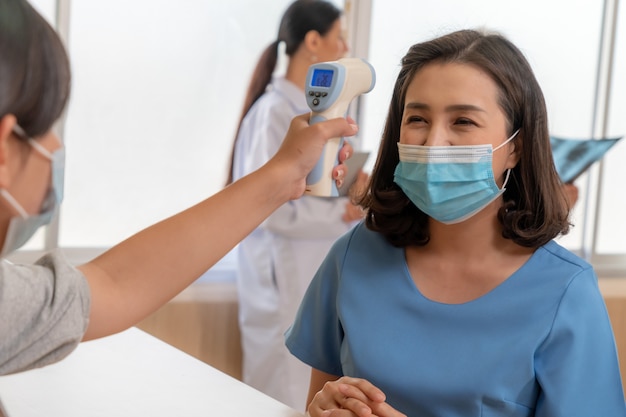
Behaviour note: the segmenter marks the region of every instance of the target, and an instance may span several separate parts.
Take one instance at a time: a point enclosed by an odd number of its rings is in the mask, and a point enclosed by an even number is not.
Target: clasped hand
[[[391,417],[406,417],[406,415],[396,410],[387,403],[385,394],[379,389],[365,379],[346,377],[342,377],[337,380],[326,382],[321,390],[315,395],[308,408],[308,411],[311,417]]]

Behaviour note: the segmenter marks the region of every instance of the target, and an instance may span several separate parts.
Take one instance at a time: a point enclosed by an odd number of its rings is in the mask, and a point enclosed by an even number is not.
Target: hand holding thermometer
[[[338,117],[345,117],[349,104],[356,96],[371,91],[375,84],[375,72],[372,66],[365,60],[358,58],[344,58],[337,61],[319,63],[310,66],[307,75],[305,91],[307,102],[312,111],[309,123],[312,124]],[[335,182],[332,178],[333,167],[338,163],[338,153],[343,145],[343,137],[337,137],[328,141],[320,158],[311,173],[307,176],[305,193],[309,195],[335,197],[339,195]]]

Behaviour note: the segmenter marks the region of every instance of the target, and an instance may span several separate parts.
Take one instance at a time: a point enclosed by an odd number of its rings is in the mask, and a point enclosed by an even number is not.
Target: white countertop
[[[132,328],[119,334],[93,341],[81,343],[75,351],[62,361],[50,366],[18,374],[0,377],[0,400],[8,417],[31,417],[52,416],[75,417],[178,416],[215,416],[242,417],[261,416],[284,417],[303,417],[300,413],[231,377],[136,328]]]

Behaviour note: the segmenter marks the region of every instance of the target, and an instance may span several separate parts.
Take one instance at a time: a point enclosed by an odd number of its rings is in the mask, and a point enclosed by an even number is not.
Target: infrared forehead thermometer
[[[354,98],[361,94],[371,91],[375,84],[375,72],[372,66],[365,60],[358,58],[344,58],[337,61],[318,63],[310,66],[307,74],[305,94],[308,105],[312,110],[309,122],[311,125],[326,120],[339,117],[345,117],[349,105]],[[343,144],[343,137],[331,138],[326,144],[322,154],[311,173],[307,176],[305,193],[309,195],[335,197],[339,195],[335,182],[332,178],[332,170],[338,162],[338,154]]]

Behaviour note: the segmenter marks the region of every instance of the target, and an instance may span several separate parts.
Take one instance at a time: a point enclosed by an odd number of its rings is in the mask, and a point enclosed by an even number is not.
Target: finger
[[[308,406],[308,410],[311,416],[319,415],[322,411],[341,408],[340,401],[345,397],[338,389],[338,383],[335,381],[326,381],[323,386],[322,389],[316,392]]]
[[[372,403],[371,406],[373,414],[380,417],[408,417],[404,414],[394,408],[386,402],[380,403]]]
[[[386,398],[385,394],[378,388],[366,380],[357,378],[342,378],[337,390],[347,397],[351,397],[359,399],[366,402],[369,400],[376,402],[384,402]]]
[[[371,417],[371,409],[362,403],[358,404],[356,403],[352,404],[353,409],[340,404],[346,400],[342,395],[330,402],[318,401],[313,401],[308,408],[308,416],[313,417]]]
[[[327,120],[311,125],[311,127],[320,131],[319,137],[330,139],[331,138],[353,136],[358,132],[358,127],[354,122],[350,122],[344,118],[339,117]],[[304,119],[308,124],[308,115],[297,116],[294,120],[296,124],[300,124]]]
[[[352,146],[349,142],[345,141],[341,149],[340,149],[338,157],[339,163],[333,170],[333,179],[335,179],[337,187],[342,187],[346,174],[348,170],[347,166],[344,162],[349,159],[352,154],[353,150]]]
[[[319,415],[321,417],[372,417],[371,413],[364,415],[358,415],[349,410],[345,409],[341,409],[337,408],[338,409],[330,409],[321,411]],[[310,416],[313,417],[313,415]]]
[[[332,138],[352,136],[358,132],[358,126],[354,123],[349,121],[344,118],[335,118],[326,120],[309,126],[309,114],[302,114],[292,118],[287,136],[294,135],[306,136],[310,140],[320,141],[319,144],[322,145]]]
[[[353,148],[352,146],[349,142],[345,141],[342,147],[339,152],[338,158],[340,162],[344,162],[351,157],[353,153]]]
[[[338,188],[342,186],[344,181],[347,168],[348,167],[343,164],[339,164],[341,165],[338,165],[333,168],[332,177],[335,181]]]
[[[348,410],[355,415],[359,417],[368,417],[372,416],[373,412],[372,408],[362,401],[358,399],[350,397],[344,397],[338,401],[341,403],[341,409]]]
[[[337,410],[329,414],[334,416],[349,416],[366,417],[371,416],[371,410],[361,399],[368,401],[367,396],[359,392],[358,388],[351,390],[342,389],[352,394],[354,398],[349,398],[341,391],[341,386],[356,383],[359,379],[343,377],[335,381],[327,381],[321,390],[316,393],[308,406],[308,410],[311,416],[320,416],[324,411],[324,415],[329,415],[328,410]]]

